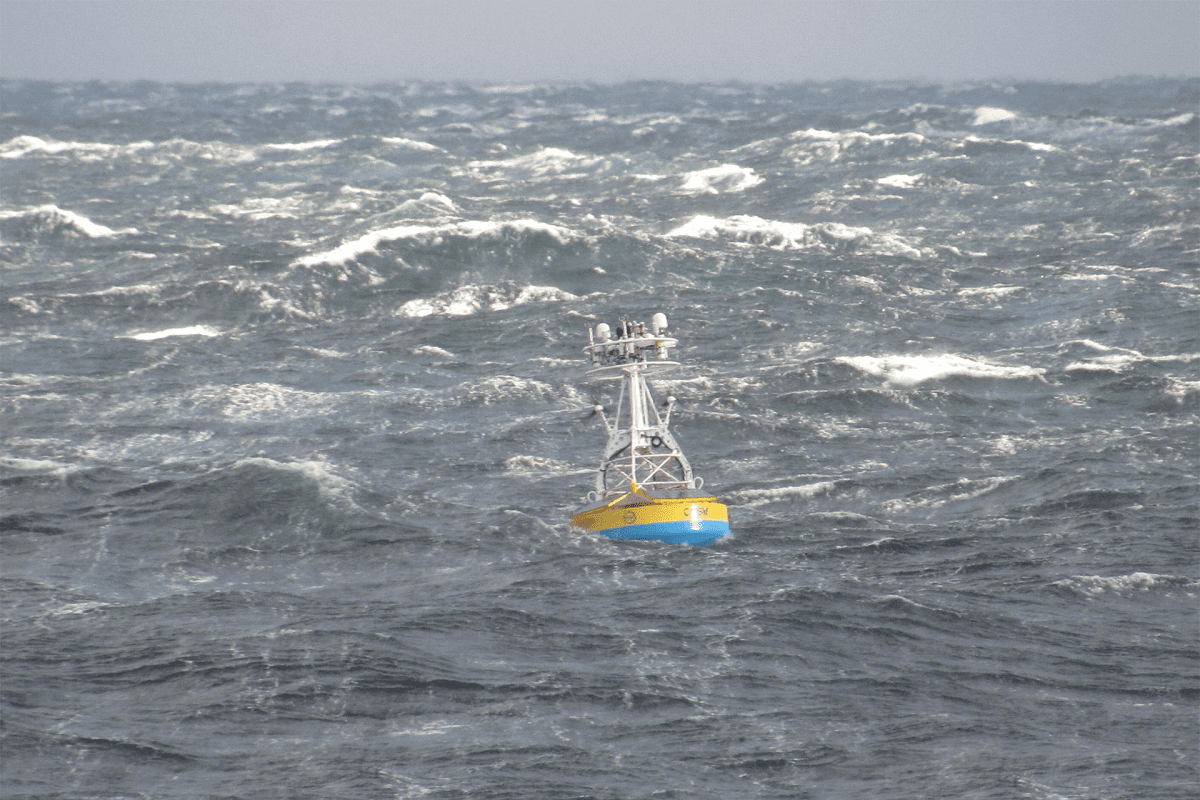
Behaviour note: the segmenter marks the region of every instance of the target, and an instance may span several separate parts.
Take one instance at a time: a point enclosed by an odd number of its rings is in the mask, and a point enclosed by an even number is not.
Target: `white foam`
[[[745,507],[756,507],[775,502],[785,502],[795,500],[806,500],[821,494],[827,494],[835,489],[835,483],[830,481],[824,481],[806,485],[777,487],[769,489],[751,489],[737,492],[733,494]]]
[[[845,525],[864,526],[876,522],[872,517],[860,513],[845,511],[818,511],[807,515],[807,519],[831,525]],[[839,547],[835,549],[843,549]]]
[[[351,497],[355,486],[354,482],[336,474],[326,462],[314,460],[289,462],[280,462],[264,457],[253,457],[236,461],[235,467],[250,465],[296,474],[316,484],[320,495],[325,501],[349,507],[358,508]]]
[[[526,455],[519,455],[508,458],[505,462],[505,471],[510,474],[525,477],[554,477],[575,474],[585,474],[593,471],[589,469],[579,469],[568,463],[560,460],[549,458]]]
[[[763,179],[754,173],[754,169],[741,167],[734,164],[723,164],[718,166],[685,174],[685,180],[680,190],[685,193],[696,194],[716,194],[740,192],[763,183]]]
[[[1128,575],[1114,576],[1083,576],[1079,575],[1066,579],[1055,581],[1053,585],[1072,589],[1093,597],[1111,592],[1146,591],[1157,586],[1164,586],[1184,584],[1190,589],[1196,585],[1175,577],[1143,572],[1134,572]]]
[[[37,153],[53,155],[61,153],[70,153],[83,156],[85,160],[94,160],[115,155],[128,154],[154,147],[154,143],[147,141],[118,145],[94,142],[60,142],[22,134],[0,145],[0,158],[14,159]]]
[[[213,386],[200,387],[188,394],[190,401],[216,405],[221,413],[228,418],[242,422],[272,421],[327,413],[336,405],[337,395],[309,392],[264,382],[217,387]]]
[[[1043,143],[1018,140],[1010,140],[990,139],[973,136],[966,136],[963,141],[966,143],[987,144],[1001,144],[1011,146],[1024,147],[1032,151],[1045,152],[1058,152],[1059,148],[1053,145]]]
[[[454,214],[458,213],[458,208],[450,199],[443,195],[435,192],[425,192],[419,198],[406,200],[398,206],[397,210],[412,213],[430,213],[438,215]]]
[[[988,287],[975,287],[963,288],[958,291],[959,297],[979,297],[987,301],[996,301],[1003,297],[1024,291],[1024,287],[999,285]]]
[[[879,255],[894,255],[917,259],[922,257],[921,251],[907,242],[904,238],[894,234],[877,234],[869,228],[848,226],[841,223],[820,223],[809,225],[769,220],[749,215],[736,215],[726,218],[698,215],[667,233],[667,237],[690,237],[714,240],[723,239],[769,247],[778,250],[794,250],[812,247],[840,249],[845,247],[862,248]]]
[[[442,736],[453,730],[464,726],[460,724],[454,724],[441,720],[425,723],[417,727],[400,730],[390,731],[388,736]],[[411,797],[422,796],[430,793],[429,789],[419,786],[411,779],[404,775],[394,774],[405,782],[404,793],[396,796],[400,797]],[[385,770],[380,771],[389,777],[393,776]]]
[[[239,205],[221,204],[211,206],[208,210],[213,213],[242,219],[257,221],[274,218],[291,219],[299,218],[300,214],[303,209],[304,201],[301,197],[263,197],[259,198],[246,198]]]
[[[718,218],[705,215],[698,215],[667,233],[668,237],[686,237],[707,239],[730,238],[734,240],[758,244],[782,250],[799,249],[811,244],[809,226],[799,223],[790,223],[767,220],[755,216],[737,215],[726,218]]]
[[[926,142],[926,137],[918,133],[908,132],[899,134],[885,133],[870,133],[862,131],[847,131],[835,132],[810,128],[792,133],[788,138],[794,144],[785,149],[784,154],[801,164],[811,164],[817,157],[830,162],[837,161],[844,152],[868,148],[890,149],[900,145],[916,146]]]
[[[387,144],[399,147],[426,152],[445,152],[443,149],[435,145],[421,141],[400,137],[385,137],[381,140]]]
[[[880,185],[898,188],[908,189],[912,188],[926,176],[918,172],[917,174],[897,174],[878,179],[876,183]]]
[[[577,300],[578,297],[555,287],[529,285],[518,288],[510,286],[480,286],[468,284],[429,298],[421,298],[406,302],[395,312],[398,317],[423,317],[436,315],[453,316],[468,316],[484,311],[501,311],[517,306],[532,303],[559,302]]]
[[[931,356],[838,357],[834,361],[845,364],[871,375],[884,378],[890,385],[911,386],[928,381],[956,377],[992,379],[1041,379],[1046,369],[1020,365],[1014,366],[993,364],[983,360],[950,354]]]
[[[551,175],[559,175],[573,169],[578,169],[590,166],[601,160],[596,156],[582,156],[561,148],[543,148],[533,153],[504,160],[482,161],[469,162],[468,167],[479,170],[514,170],[529,174],[533,177],[543,177]]]
[[[495,375],[463,383],[457,388],[456,393],[460,400],[467,403],[477,403],[486,405],[496,401],[522,399],[552,400],[567,399],[574,399],[573,395],[566,394],[545,383],[536,380],[507,375]]]
[[[72,148],[73,144],[57,142],[52,143],[35,136],[25,135],[19,135],[0,145],[0,158],[15,159],[34,152],[54,153],[61,152]]]
[[[186,336],[214,337],[220,335],[220,331],[207,326],[197,325],[185,327],[167,329],[159,331],[139,333],[128,337],[139,341],[152,341],[164,338]]]
[[[99,601],[84,601],[75,603],[65,603],[58,607],[48,611],[46,616],[54,618],[82,615],[114,606],[118,604]]]
[[[265,149],[283,151],[305,151],[317,149],[324,149],[341,143],[344,140],[338,139],[326,139],[306,142],[290,143],[277,143],[265,145]]]
[[[1013,112],[1005,109],[987,106],[981,106],[976,109],[974,119],[970,124],[973,126],[980,126],[1015,119],[1017,115]]]
[[[803,131],[798,131],[792,134],[789,138],[794,139],[800,139],[824,141],[835,141],[841,134],[829,131],[810,128]]]
[[[1065,369],[1069,371],[1099,371],[1120,372],[1132,365],[1140,363],[1189,363],[1200,359],[1200,354],[1170,354],[1158,356],[1148,356],[1138,351],[1125,348],[1108,347],[1090,340],[1075,340],[1071,343],[1081,344],[1104,353],[1104,355],[1070,363]]]
[[[30,314],[40,314],[43,310],[40,304],[35,300],[31,298],[20,296],[9,298],[8,302],[16,306],[23,311]]]
[[[377,247],[382,243],[418,236],[434,230],[428,226],[416,225],[405,225],[371,232],[354,240],[343,243],[332,250],[298,258],[291,266],[343,265],[367,253],[377,252]]]
[[[156,150],[168,156],[179,158],[195,158],[218,163],[246,163],[259,160],[259,151],[257,146],[217,141],[211,142],[196,142],[179,138],[175,138],[156,146]]]
[[[61,227],[90,238],[104,238],[122,235],[134,235],[139,232],[133,228],[116,230],[97,223],[77,213],[62,209],[52,203],[38,207],[15,211],[0,212],[0,219],[25,219],[33,221],[36,227],[50,229]]]
[[[456,360],[458,357],[452,353],[442,348],[430,345],[422,345],[412,351],[414,355],[429,355],[449,360]]]
[[[222,142],[198,142],[177,138],[160,142],[140,141],[121,144],[98,142],[65,142],[24,135],[0,144],[0,158],[12,159],[41,155],[68,155],[84,162],[94,163],[117,158],[141,156],[145,151],[153,151],[150,156],[158,162],[165,159],[197,158],[219,163],[242,163],[256,161],[263,150],[301,151],[328,147],[343,140],[323,140],[312,142],[251,145]]]
[[[975,480],[962,478],[953,483],[930,487],[912,496],[901,499],[890,500],[883,503],[882,507],[886,514],[896,515],[915,508],[939,508],[951,503],[973,499],[993,491],[1002,486],[1013,483],[1016,479],[1011,477],[996,476],[990,478]]]
[[[1200,394],[1200,380],[1184,380],[1171,376],[1167,376],[1168,386],[1164,388],[1164,393],[1182,403],[1189,395]]]
[[[433,245],[440,244],[445,236],[460,236],[486,242],[503,240],[507,237],[534,233],[548,235],[560,244],[565,244],[575,236],[565,228],[532,220],[510,220],[506,221],[466,221],[441,225],[403,225],[370,232],[356,239],[346,242],[331,250],[302,257],[293,262],[291,266],[343,265],[368,253],[375,253],[381,244],[406,240]]]
[[[64,475],[69,468],[68,465],[49,460],[7,457],[0,457],[0,467],[19,471],[40,473],[57,472]]]

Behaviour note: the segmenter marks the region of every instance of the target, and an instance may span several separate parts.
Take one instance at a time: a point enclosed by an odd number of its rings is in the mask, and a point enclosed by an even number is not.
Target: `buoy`
[[[588,493],[588,505],[570,516],[573,527],[617,539],[644,539],[670,543],[707,544],[730,532],[728,509],[712,495],[701,492],[703,480],[693,474],[691,465],[668,427],[676,398],[669,395],[665,417],[660,415],[647,381],[647,374],[680,365],[668,359],[669,350],[679,343],[666,335],[667,317],[661,312],[652,316],[649,335],[644,324],[622,319],[614,339],[609,325],[600,323],[588,331],[589,346],[584,349],[593,367],[586,375],[591,380],[620,380],[620,393],[613,419],[606,416],[601,405],[593,407],[606,426],[608,438],[597,474],[595,491]]]

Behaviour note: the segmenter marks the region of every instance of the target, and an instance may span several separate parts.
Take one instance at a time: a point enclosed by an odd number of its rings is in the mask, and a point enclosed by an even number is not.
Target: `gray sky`
[[[672,0],[9,0],[0,0],[0,76],[12,78],[196,81],[323,81],[357,83],[418,79],[493,82],[577,80],[607,83],[631,79],[774,82],[851,78],[953,81],[995,78],[1091,81],[1126,75],[1200,76],[1200,0]]]

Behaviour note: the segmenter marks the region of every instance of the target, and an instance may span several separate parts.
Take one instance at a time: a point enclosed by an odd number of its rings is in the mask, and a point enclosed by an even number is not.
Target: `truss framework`
[[[660,368],[678,366],[677,362],[667,360],[668,350],[677,344],[677,340],[664,336],[666,321],[663,315],[656,313],[649,336],[643,325],[622,320],[616,338],[610,338],[608,325],[602,324],[589,333],[589,352],[594,368],[588,376],[604,380],[621,379],[621,388],[615,413],[610,420],[601,406],[596,407],[608,431],[608,439],[596,481],[595,500],[606,500],[628,493],[639,487],[649,490],[670,491],[699,489],[703,482],[693,474],[689,462],[669,428],[675,397],[667,397],[665,414],[661,414],[646,379],[648,373]]]

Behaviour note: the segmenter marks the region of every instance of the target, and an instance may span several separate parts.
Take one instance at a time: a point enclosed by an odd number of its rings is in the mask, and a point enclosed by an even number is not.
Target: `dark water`
[[[1187,798],[1197,793],[1200,404],[1199,82],[1142,80],[1088,85],[819,84],[795,86],[170,86],[151,84],[0,83],[2,450],[2,796],[7,798]],[[730,506],[734,534],[707,549],[610,540],[572,533],[566,519],[589,489],[605,433],[588,408],[616,398],[582,382],[587,325],[664,311],[688,367],[658,389],[676,395],[675,431],[706,486]]]

